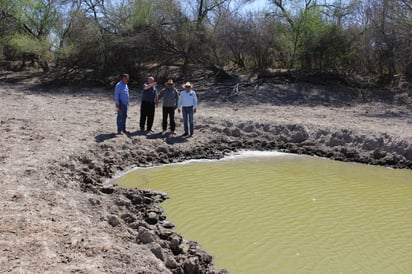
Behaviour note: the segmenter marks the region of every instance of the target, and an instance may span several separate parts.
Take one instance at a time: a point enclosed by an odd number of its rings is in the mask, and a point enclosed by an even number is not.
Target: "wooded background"
[[[19,61],[19,70],[30,64],[37,64],[46,72],[58,72],[58,77],[73,79],[81,77],[93,77],[105,80],[124,72],[139,76],[150,66],[178,66],[184,75],[190,74],[190,66],[200,65],[216,71],[222,68],[234,68],[259,70],[274,69],[329,72],[345,75],[378,76],[397,75],[408,79],[412,79],[412,0],[269,0],[261,11],[250,12],[243,8],[247,1],[223,0],[122,0],[116,1],[94,0],[0,0],[0,61]]]

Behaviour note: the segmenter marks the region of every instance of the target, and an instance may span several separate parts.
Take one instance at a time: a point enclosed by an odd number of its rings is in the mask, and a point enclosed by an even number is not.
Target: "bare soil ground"
[[[124,214],[131,211],[126,202],[118,202],[126,197],[113,184],[112,177],[133,166],[175,162],[191,158],[220,158],[226,153],[240,149],[272,149],[323,156],[330,158],[412,169],[412,98],[410,90],[363,90],[338,86],[290,85],[251,81],[238,86],[220,86],[205,82],[195,82],[194,88],[198,93],[200,104],[195,117],[196,130],[193,138],[183,138],[178,135],[183,133],[180,115],[177,119],[177,136],[161,135],[161,108],[156,110],[154,134],[142,134],[138,130],[140,87],[131,86],[132,98],[127,126],[132,135],[115,136],[115,112],[111,89],[80,87],[40,87],[33,77],[11,82],[0,83],[0,272],[27,273],[189,273],[197,268],[173,260],[154,251],[152,246],[139,242],[139,229],[125,221]],[[162,229],[145,224],[156,231]],[[214,274],[212,265],[208,271]]]

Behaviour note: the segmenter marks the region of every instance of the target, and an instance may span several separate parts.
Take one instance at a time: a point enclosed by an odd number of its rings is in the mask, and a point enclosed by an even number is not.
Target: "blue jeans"
[[[188,134],[189,132],[189,125],[190,127],[190,134],[192,135],[194,132],[193,114],[194,114],[193,110],[193,106],[189,107],[182,107],[183,120],[184,126],[184,130],[185,134]]]
[[[126,126],[127,112],[128,106],[123,104],[120,104],[120,110],[118,111],[117,118],[117,131],[120,132],[125,132],[126,130]]]

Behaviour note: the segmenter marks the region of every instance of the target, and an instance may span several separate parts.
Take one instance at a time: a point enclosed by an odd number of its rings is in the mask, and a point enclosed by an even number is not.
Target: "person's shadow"
[[[166,137],[165,135],[160,132],[161,133],[151,133],[146,135],[146,138],[149,139],[161,139]]]
[[[147,132],[137,131],[133,132],[127,133],[127,137],[131,138],[135,136],[146,136],[147,139],[164,139],[164,140],[167,144],[172,145],[178,143],[182,143],[187,142],[188,137],[176,135],[167,134],[165,135],[161,133],[148,134]],[[116,138],[117,134],[115,133],[107,133],[103,134],[100,134],[96,136],[95,135],[95,140],[97,143],[101,143],[107,140],[111,139]]]
[[[166,137],[165,142],[170,145],[172,145],[178,143],[184,143],[188,141],[187,138],[188,137],[182,136],[170,135]]]
[[[175,135],[173,135],[169,133],[164,134],[160,132],[158,133],[147,134],[146,137],[148,139],[152,139],[150,140],[157,139],[163,139],[167,144],[172,145],[178,143],[182,143],[187,142],[187,137],[183,136]]]
[[[147,135],[147,132],[138,130],[139,131],[130,132],[128,135],[128,137],[140,136],[144,136]]]
[[[100,134],[96,136],[95,137],[95,141],[98,143],[104,142],[105,141],[116,137],[116,133],[108,133],[104,134]]]

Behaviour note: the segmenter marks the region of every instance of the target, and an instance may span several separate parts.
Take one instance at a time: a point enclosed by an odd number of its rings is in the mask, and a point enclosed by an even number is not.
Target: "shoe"
[[[131,133],[128,131],[123,131],[124,134],[129,135]]]
[[[175,131],[171,131],[171,135],[175,135]]]
[[[181,136],[184,137],[189,136],[189,134],[187,133],[185,133]]]
[[[193,137],[193,134],[190,134],[189,137]]]
[[[122,132],[120,131],[118,131],[116,135],[122,135]]]

